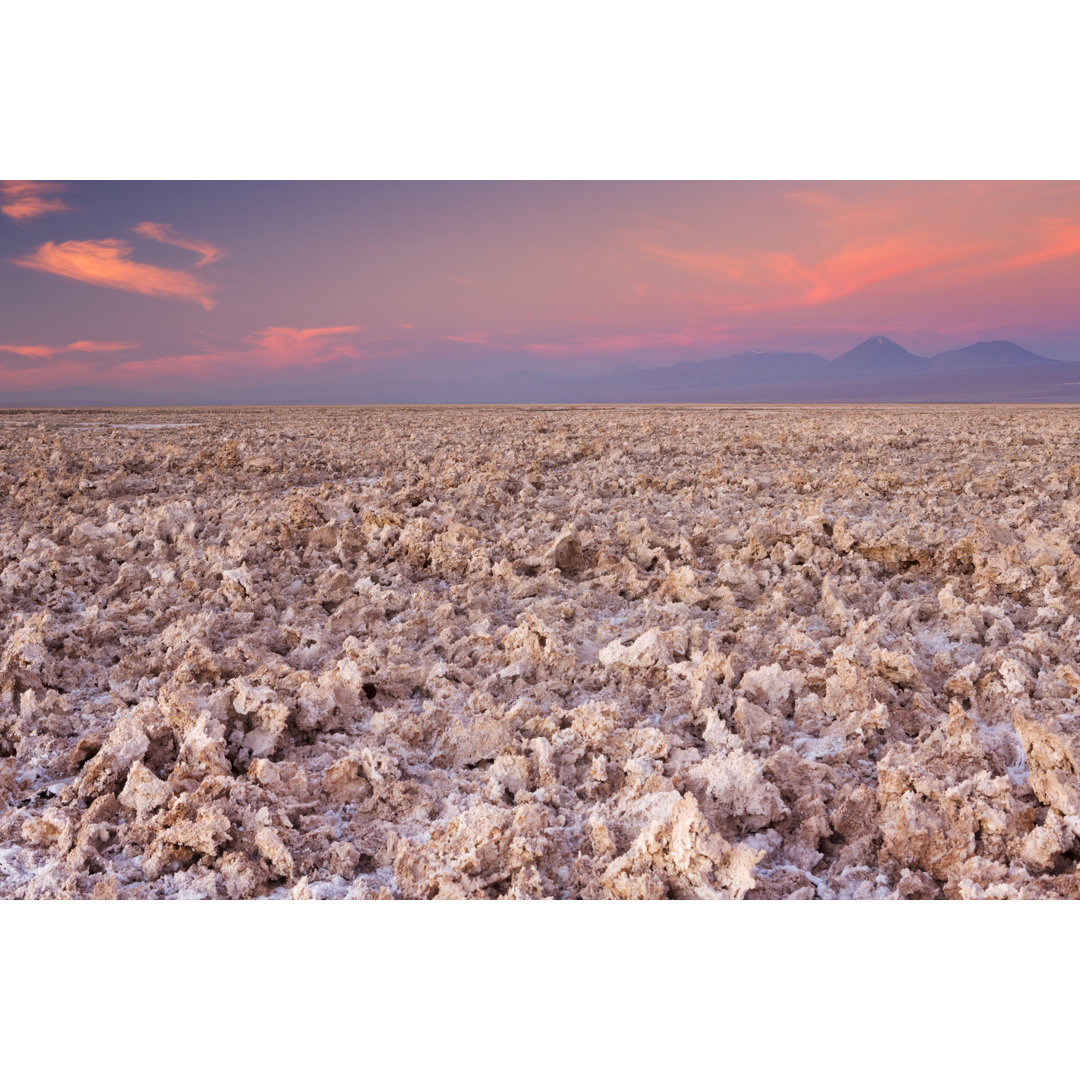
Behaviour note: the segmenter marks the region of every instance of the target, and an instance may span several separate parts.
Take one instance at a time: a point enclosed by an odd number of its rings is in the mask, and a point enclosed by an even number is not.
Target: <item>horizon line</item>
[[[1075,401],[1040,401],[1017,399],[994,401],[955,399],[936,401],[910,399],[891,401],[879,399],[844,401],[819,401],[773,400],[722,402],[667,401],[541,402],[508,401],[502,402],[297,402],[208,404],[25,405],[0,406],[0,413],[46,412],[61,411],[77,412],[136,411],[310,409],[429,409],[474,409],[517,408],[540,409],[602,408],[735,409],[760,408],[819,408],[939,406],[1004,407],[1024,406],[1039,407],[1080,407],[1080,390]]]

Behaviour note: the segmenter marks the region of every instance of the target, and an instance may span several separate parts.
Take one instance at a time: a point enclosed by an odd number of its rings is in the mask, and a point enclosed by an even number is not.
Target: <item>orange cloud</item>
[[[340,358],[350,358],[358,355],[356,348],[350,344],[333,340],[345,336],[352,336],[363,332],[365,327],[356,325],[300,329],[288,327],[269,327],[245,339],[252,347],[247,353],[253,360],[267,367],[308,366],[325,363]]]
[[[679,250],[644,244],[639,246],[640,252],[649,258],[696,275],[746,286],[759,295],[771,292],[775,295],[741,303],[732,303],[731,310],[747,312],[789,307],[814,306],[850,296],[878,282],[920,271],[961,264],[965,259],[985,253],[990,245],[980,242],[947,242],[928,236],[903,233],[846,247],[813,263],[802,261],[792,253],[753,251],[735,254]]]
[[[0,212],[20,224],[51,213],[70,211],[72,209],[58,194],[66,189],[64,184],[42,181],[0,181]]]
[[[1020,236],[997,245],[999,249],[1013,247],[1010,253],[980,259],[955,269],[938,271],[925,276],[921,282],[926,288],[946,288],[952,285],[988,277],[1013,274],[1046,263],[1080,254],[1080,225],[1064,219],[1044,219],[1038,226],[1024,230]]]
[[[80,340],[69,344],[57,346],[29,345],[14,345],[0,344],[0,352],[13,353],[25,357],[46,359],[60,354],[76,352],[87,353],[105,353],[132,349],[136,347],[133,343],[123,342],[101,342]]]
[[[359,325],[309,328],[269,327],[247,336],[239,347],[211,349],[201,352],[125,362],[112,369],[117,374],[134,377],[149,375],[221,375],[224,371],[257,368],[262,371],[310,367],[342,359],[360,359],[364,353],[357,345],[344,339],[363,333],[367,328]]]
[[[779,275],[783,280],[797,281],[801,278],[805,288],[799,295],[751,307],[816,305],[830,302],[856,293],[878,282],[918,271],[957,263],[966,257],[986,250],[987,244],[971,242],[945,243],[899,235],[871,244],[849,247],[811,267],[804,268],[790,256],[781,256]]]
[[[1069,221],[1049,219],[1041,223],[1041,243],[1028,250],[1003,259],[991,265],[988,269],[993,272],[1004,272],[1021,269],[1080,253],[1080,226]]]
[[[206,310],[212,310],[215,305],[208,285],[186,271],[168,269],[134,261],[128,258],[134,248],[122,240],[108,238],[103,240],[47,242],[30,255],[12,260],[16,265],[104,287],[154,296],[189,300],[198,303]]]
[[[133,227],[131,231],[143,237],[198,253],[202,256],[196,265],[200,268],[218,260],[227,252],[206,242],[180,236],[172,230],[172,226],[145,221]]]
[[[784,251],[710,246],[686,250],[682,244],[637,235],[632,241],[638,256],[707,281],[712,287],[693,297],[693,303],[736,314],[816,307],[845,299],[886,282],[895,282],[894,289],[934,291],[977,279],[1008,275],[1080,253],[1080,223],[1072,215],[1037,218],[1024,223],[1012,201],[1019,195],[1049,200],[1055,189],[994,185],[991,194],[978,200],[967,185],[943,184],[870,186],[855,184],[830,188],[783,191],[781,201],[804,211],[802,223],[787,228],[791,244]]]
[[[69,385],[88,385],[101,381],[102,370],[90,360],[69,358],[57,359],[44,370],[40,365],[25,365],[15,368],[5,368],[3,372],[3,387],[5,391],[13,392]]]

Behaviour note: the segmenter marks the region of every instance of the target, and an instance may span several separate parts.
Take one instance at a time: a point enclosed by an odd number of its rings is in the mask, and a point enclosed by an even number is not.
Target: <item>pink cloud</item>
[[[121,240],[109,238],[101,240],[48,242],[29,255],[11,260],[16,265],[104,287],[154,296],[194,301],[208,311],[216,305],[210,294],[210,286],[186,271],[163,268],[131,260],[132,246]]]
[[[702,277],[748,286],[758,298],[739,303],[737,295],[729,294],[730,310],[746,312],[824,304],[855,294],[880,281],[930,269],[956,265],[987,250],[989,244],[978,242],[949,242],[929,236],[904,233],[850,245],[813,263],[786,252],[754,251],[735,254],[676,250],[645,244],[639,248],[646,257]]]
[[[56,346],[34,345],[14,345],[0,344],[0,352],[7,352],[30,358],[40,358],[45,359],[65,353],[107,353],[132,349],[136,347],[133,343],[123,342],[101,342],[80,340],[69,344]]]
[[[1022,231],[1019,236],[1004,238],[997,246],[1000,253],[992,257],[985,257],[955,269],[927,274],[922,283],[929,288],[941,288],[982,278],[1012,275],[1030,268],[1080,254],[1080,225],[1065,219],[1044,219],[1036,226]]]
[[[786,250],[705,247],[694,249],[639,236],[632,241],[637,254],[652,262],[685,272],[713,286],[695,297],[681,292],[682,299],[735,315],[827,305],[888,282],[894,289],[936,291],[976,279],[1008,275],[1080,253],[1080,224],[1072,216],[1024,220],[1010,200],[1035,193],[1046,199],[1061,192],[1027,186],[993,185],[991,204],[963,185],[889,185],[884,188],[855,184],[831,189],[788,190],[781,194],[781,201],[806,212],[800,225],[787,227],[790,245]]]
[[[200,352],[124,362],[111,370],[125,377],[164,375],[216,376],[226,372],[255,368],[262,371],[292,368],[303,369],[343,359],[361,359],[364,354],[361,348],[349,339],[365,332],[366,327],[358,325],[308,328],[269,327],[247,336],[239,346],[208,349]]]
[[[812,306],[831,302],[849,296],[887,279],[899,277],[917,271],[957,264],[965,258],[986,250],[987,244],[971,242],[948,243],[898,234],[875,243],[848,247],[812,266],[804,267],[791,256],[778,255],[769,267],[779,280],[803,285],[799,293],[747,306],[746,311],[778,306]]]
[[[1049,219],[1041,222],[1038,230],[1040,242],[1026,250],[992,263],[988,268],[988,272],[1009,272],[1070,256],[1080,253],[1080,226],[1070,221]]]
[[[99,383],[135,382],[157,378],[190,378],[213,379],[247,371],[254,377],[261,372],[308,368],[338,360],[359,360],[365,353],[353,339],[367,330],[363,325],[310,328],[268,327],[250,335],[239,343],[186,354],[124,360],[118,363],[88,358],[78,360],[73,354],[105,353],[138,347],[130,343],[81,341],[61,346],[19,345],[0,345],[0,354],[6,352],[29,361],[52,360],[47,365],[23,362],[5,366],[5,384],[13,390],[62,385],[66,382]]]
[[[58,196],[66,189],[66,185],[43,181],[0,181],[0,212],[20,224],[51,213],[66,212],[73,209]]]
[[[200,268],[221,259],[227,252],[207,242],[183,237],[176,233],[170,225],[144,221],[133,227],[131,231],[140,236],[197,253],[202,256],[195,266]]]
[[[101,381],[101,369],[90,360],[70,358],[64,358],[51,363],[44,369],[39,365],[26,365],[16,368],[4,367],[4,389],[11,391],[38,389],[75,384],[86,385]]]
[[[356,346],[336,339],[355,336],[365,331],[365,327],[358,325],[340,326],[302,329],[286,327],[269,327],[245,339],[251,346],[249,353],[260,363],[270,367],[309,366],[325,363],[340,358],[352,358],[358,355]]]
[[[3,373],[4,387],[9,390],[33,389],[74,383],[87,384],[101,381],[111,370],[109,354],[137,348],[134,343],[81,340],[61,345],[22,345],[0,344],[0,369]]]

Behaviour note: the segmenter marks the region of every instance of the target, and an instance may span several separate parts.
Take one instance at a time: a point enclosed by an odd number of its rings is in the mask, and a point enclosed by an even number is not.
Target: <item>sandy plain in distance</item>
[[[1077,407],[746,407],[12,410],[0,418],[0,897],[632,897],[865,898],[1077,897],[1080,843],[1080,448]]]

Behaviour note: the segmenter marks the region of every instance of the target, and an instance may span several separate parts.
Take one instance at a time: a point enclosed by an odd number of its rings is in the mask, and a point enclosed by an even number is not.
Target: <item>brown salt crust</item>
[[[780,408],[406,408],[30,411],[0,430],[0,897],[591,898],[1080,897],[1080,453],[1074,407],[923,407]]]

